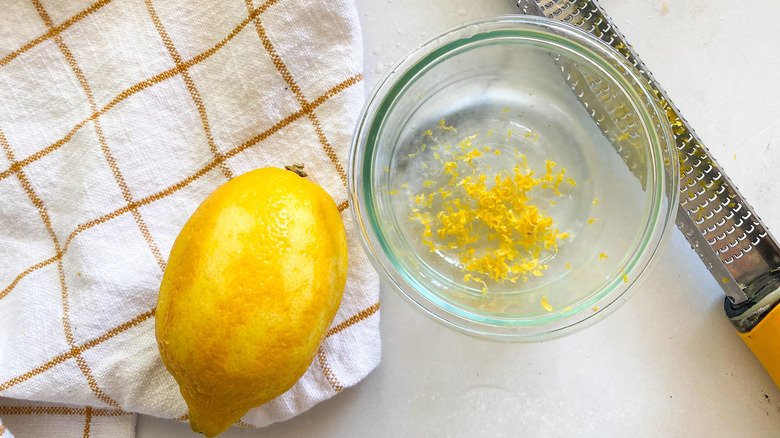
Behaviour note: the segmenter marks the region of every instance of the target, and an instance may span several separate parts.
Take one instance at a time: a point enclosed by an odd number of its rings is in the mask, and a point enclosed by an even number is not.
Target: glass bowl
[[[364,247],[379,274],[412,305],[446,326],[480,337],[514,341],[546,339],[588,325],[616,308],[645,272],[669,234],[678,202],[678,165],[671,131],[661,107],[641,75],[618,53],[595,37],[564,24],[537,17],[503,16],[462,25],[417,48],[388,71],[368,99],[358,123],[351,148],[348,180],[353,215]]]

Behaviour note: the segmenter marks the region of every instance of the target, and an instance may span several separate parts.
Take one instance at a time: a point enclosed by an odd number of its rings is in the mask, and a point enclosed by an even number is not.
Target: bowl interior
[[[644,253],[667,218],[669,200],[664,195],[664,135],[624,72],[590,47],[546,27],[523,22],[518,25],[470,25],[420,49],[392,72],[373,98],[358,136],[359,162],[354,164],[361,221],[376,262],[406,296],[426,308],[433,306],[443,310],[444,319],[467,321],[490,326],[529,327],[550,324],[560,328],[560,321],[577,315],[597,313],[606,295],[620,296],[645,268]],[[496,261],[495,250],[502,246],[499,229],[520,213],[552,220],[538,247],[515,246],[515,256]],[[497,194],[501,215],[482,215],[464,220],[456,206],[471,203],[473,211],[488,200],[475,198],[474,191],[488,192],[498,184],[495,179],[513,179],[511,191]],[[608,107],[621,110],[611,126],[597,124],[581,98],[582,86],[611,99]],[[515,269],[502,277],[463,268],[480,256],[496,265]],[[543,180],[522,191],[524,213],[518,210],[516,181]],[[441,230],[457,218],[462,222],[454,227],[467,235],[441,234]],[[521,227],[506,235],[517,241],[527,229]],[[630,153],[615,148],[622,141]],[[497,210],[493,204],[485,208],[494,214]]]

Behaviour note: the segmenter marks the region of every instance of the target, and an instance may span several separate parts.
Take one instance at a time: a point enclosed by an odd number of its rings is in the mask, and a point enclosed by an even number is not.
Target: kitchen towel
[[[363,101],[361,36],[354,0],[13,0],[3,3],[0,22],[0,436],[133,436],[136,412],[186,421],[187,409],[175,382],[160,361],[153,333],[157,294],[169,251],[181,227],[203,199],[228,179],[259,167],[304,163],[310,179],[324,187],[337,202],[348,232],[350,267],[342,305],[309,370],[289,392],[242,417],[239,426],[261,426],[292,417],[361,380],[378,364],[380,358],[378,280],[358,243],[355,226],[349,213],[346,166],[351,135]]]

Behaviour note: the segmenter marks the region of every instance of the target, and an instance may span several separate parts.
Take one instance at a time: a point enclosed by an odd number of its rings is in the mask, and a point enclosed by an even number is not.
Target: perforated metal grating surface
[[[570,24],[594,35],[618,51],[646,78],[666,112],[676,141],[680,163],[680,208],[677,218],[677,225],[726,293],[737,302],[745,299],[742,290],[757,278],[780,266],[780,250],[775,240],[755,213],[722,170],[641,61],[597,3],[592,0],[519,0],[518,6],[524,14],[543,16]],[[610,124],[619,128],[621,117],[613,107],[618,104],[610,99],[611,93],[604,87],[588,82],[592,102],[600,102],[602,115],[612,117],[614,121],[596,121],[625,160],[630,149],[612,139],[617,136],[604,127]],[[623,122],[627,129],[621,135],[632,137],[631,124]],[[562,66],[565,75],[573,75]],[[593,115],[600,110],[590,108]],[[578,86],[570,81],[574,89]]]

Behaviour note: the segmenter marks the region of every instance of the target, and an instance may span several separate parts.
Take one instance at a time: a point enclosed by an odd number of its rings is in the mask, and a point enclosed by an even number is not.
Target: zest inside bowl
[[[364,247],[376,269],[409,303],[441,323],[471,335],[502,340],[534,340],[555,336],[589,324],[616,308],[646,271],[667,237],[676,212],[679,174],[676,153],[667,119],[643,79],[623,57],[598,39],[564,24],[536,17],[504,16],[467,24],[441,35],[410,53],[385,75],[366,102],[353,139],[348,179],[352,210]],[[429,243],[437,239],[435,218],[442,201],[427,204],[434,229],[426,240],[424,224],[413,218],[429,199],[440,199],[443,192],[463,190],[463,185],[445,168],[447,162],[458,161],[459,168],[488,174],[488,189],[494,174],[506,176],[521,162],[537,176],[544,175],[551,161],[555,172],[565,167],[566,182],[558,186],[561,190],[535,189],[529,192],[533,206],[554,220],[556,228],[568,236],[557,242],[558,251],[543,250],[538,258],[545,268],[513,280],[476,282],[465,275],[487,276],[464,270],[458,247],[442,250]],[[473,232],[482,234],[481,245],[491,245],[483,226]],[[474,162],[460,156],[453,150],[472,151]]]

